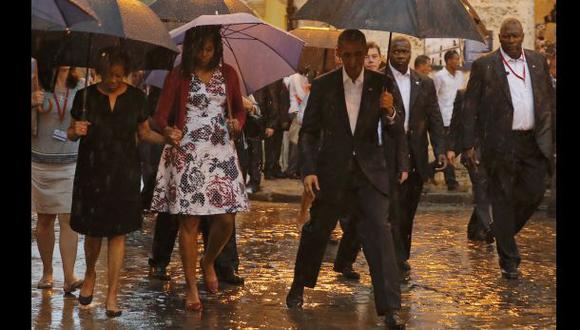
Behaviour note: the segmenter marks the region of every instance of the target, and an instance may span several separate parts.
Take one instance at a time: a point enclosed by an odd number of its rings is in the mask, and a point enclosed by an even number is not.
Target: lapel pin
[[[532,68],[536,68],[536,66],[534,65],[532,65]]]
[[[419,81],[415,81],[415,84],[418,85],[421,83]]]

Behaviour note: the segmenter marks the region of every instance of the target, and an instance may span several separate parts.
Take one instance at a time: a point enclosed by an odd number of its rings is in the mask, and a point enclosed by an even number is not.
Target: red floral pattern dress
[[[221,68],[217,68],[206,85],[193,74],[189,87],[186,120],[179,148],[168,145],[164,148],[158,168],[151,209],[160,212],[189,215],[208,215],[248,211],[248,200],[234,143],[230,138],[226,125],[225,108],[226,97],[225,82]]]

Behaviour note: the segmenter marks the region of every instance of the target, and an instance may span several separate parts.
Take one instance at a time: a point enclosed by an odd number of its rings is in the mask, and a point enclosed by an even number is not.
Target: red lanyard
[[[59,116],[61,123],[64,119],[65,113],[67,106],[69,93],[69,89],[67,87],[66,91],[64,103],[63,107],[61,108],[55,92],[53,95],[55,101]]]
[[[523,69],[523,76],[521,76],[517,74],[506,60],[501,52],[500,51],[500,55],[501,57],[503,62],[516,77],[524,82],[525,85],[526,73],[526,67],[525,56],[523,52],[522,51],[523,62],[524,60]]]

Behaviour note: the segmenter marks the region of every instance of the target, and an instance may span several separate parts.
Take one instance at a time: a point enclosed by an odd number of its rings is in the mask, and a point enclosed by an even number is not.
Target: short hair
[[[523,33],[523,26],[522,24],[517,18],[513,17],[506,17],[502,22],[500,26],[500,34],[507,24],[518,24],[521,29]]]
[[[355,29],[347,29],[340,33],[340,34],[338,38],[338,46],[339,46],[344,42],[351,42],[353,41],[361,43],[361,44],[366,46],[366,44],[367,44],[365,35],[359,30]]]
[[[449,51],[445,52],[444,57],[445,62],[447,63],[448,60],[452,57],[456,55],[459,56],[458,52],[455,50],[447,50]]]
[[[221,27],[220,25],[209,25],[205,26],[200,26],[194,27],[186,31],[183,44],[182,59],[182,74],[187,77],[192,74],[199,63],[196,57],[196,55],[203,47],[205,40],[209,38],[213,41],[214,47],[214,55],[208,65],[210,69],[216,68],[222,60],[223,56],[223,50],[222,39],[220,31]]]
[[[431,64],[431,58],[425,55],[420,55],[415,58],[414,66],[415,68],[421,65],[427,64]]]
[[[370,41],[366,43],[368,49],[372,49],[373,48],[377,49],[379,55],[381,55],[381,51],[380,48],[377,43],[373,42],[374,41]]]
[[[394,44],[398,42],[405,42],[409,44],[411,47],[411,43],[409,39],[405,37],[401,36],[397,36],[392,38],[391,43]],[[393,47],[389,46],[390,49],[393,49],[391,48]]]
[[[128,54],[123,50],[121,48],[112,46],[113,47],[107,47],[102,49],[98,52],[99,56],[98,62],[95,68],[97,74],[102,76],[106,71],[110,67],[114,65],[121,65],[124,69],[125,77],[131,70],[131,63]]]

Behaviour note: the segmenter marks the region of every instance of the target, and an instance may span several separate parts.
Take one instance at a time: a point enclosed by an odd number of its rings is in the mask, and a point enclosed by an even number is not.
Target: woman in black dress
[[[161,144],[166,141],[160,134],[150,130],[145,109],[146,98],[143,92],[123,82],[123,78],[129,73],[129,60],[126,54],[116,48],[110,48],[101,52],[101,62],[97,69],[102,78],[101,82],[78,92],[75,98],[71,112],[73,119],[67,133],[70,140],[80,139],[79,151],[73,190],[73,196],[71,216],[71,228],[80,233],[86,235],[84,245],[86,261],[85,280],[79,295],[79,302],[83,305],[91,304],[96,278],[95,266],[100,252],[102,237],[108,237],[108,273],[109,283],[105,307],[109,317],[120,316],[121,312],[117,305],[118,279],[124,256],[125,234],[140,229],[142,222],[140,195],[140,165],[137,146],[137,137],[148,142]],[[83,110],[83,95],[86,91],[86,111]]]

